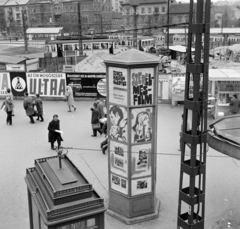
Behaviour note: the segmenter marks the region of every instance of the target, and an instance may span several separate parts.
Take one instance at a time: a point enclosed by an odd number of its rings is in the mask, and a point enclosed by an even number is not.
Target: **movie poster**
[[[152,148],[151,143],[147,144],[144,144],[132,146],[131,155],[132,155],[131,159],[132,157],[131,165],[132,163],[132,178],[138,178],[138,177],[151,175],[151,168],[152,152]]]
[[[132,187],[132,194],[131,192],[132,196],[134,196],[139,195],[151,192],[152,190],[152,178],[150,177],[145,177],[147,178],[142,178],[134,180],[131,181]]]
[[[114,174],[111,174],[111,188],[124,194],[128,195],[128,183],[127,179],[125,179]]]
[[[128,173],[128,170],[127,145],[122,144],[114,141],[110,141],[110,167],[111,171],[122,176],[127,177]]]
[[[123,105],[127,106],[127,84],[128,86],[127,79],[127,69],[122,68],[110,67],[109,68],[109,102],[115,103],[116,104]]]
[[[109,125],[110,123],[109,130],[109,138],[120,142],[124,142],[127,143],[127,123],[128,125],[127,118],[127,110],[126,108],[115,105],[110,105],[109,108],[109,116],[110,120]]]
[[[10,78],[9,73],[5,72],[6,73],[0,73],[0,96],[5,96],[7,94],[7,90],[8,88],[11,89]]]
[[[154,68],[142,68],[140,69],[131,69],[131,88],[130,92],[131,102],[131,106],[146,105],[150,105],[154,104],[154,87],[155,83],[154,78]]]
[[[144,108],[136,108],[131,110],[131,132],[132,134],[131,139],[132,143],[139,143],[148,142],[152,141],[152,137],[153,117],[153,108],[151,107],[148,107]]]

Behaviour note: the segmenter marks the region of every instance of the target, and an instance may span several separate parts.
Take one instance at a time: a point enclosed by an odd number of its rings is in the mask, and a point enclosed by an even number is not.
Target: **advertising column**
[[[159,202],[156,198],[155,194],[156,176],[156,137],[157,113],[158,58],[137,50],[132,49],[115,56],[110,60],[105,61],[107,68],[107,101],[109,150],[109,207],[108,214],[128,224],[131,224],[156,218],[158,217],[159,209]]]

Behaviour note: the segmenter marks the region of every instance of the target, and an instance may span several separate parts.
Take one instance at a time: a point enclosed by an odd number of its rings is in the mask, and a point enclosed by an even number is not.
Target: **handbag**
[[[93,130],[101,128],[100,127],[100,123],[95,123],[97,124],[92,124],[92,128]]]

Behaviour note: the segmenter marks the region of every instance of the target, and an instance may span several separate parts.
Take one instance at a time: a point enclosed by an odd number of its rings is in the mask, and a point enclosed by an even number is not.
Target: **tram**
[[[78,55],[79,49],[79,40],[49,40],[51,41],[46,41],[46,46],[45,44],[46,50],[47,52],[52,53],[57,52],[57,55],[60,56],[65,56],[71,54],[69,53],[73,53],[73,55]],[[109,49],[113,44],[113,48],[117,47],[116,46],[117,39],[88,39],[86,40],[82,40],[82,44],[83,50],[102,49]]]

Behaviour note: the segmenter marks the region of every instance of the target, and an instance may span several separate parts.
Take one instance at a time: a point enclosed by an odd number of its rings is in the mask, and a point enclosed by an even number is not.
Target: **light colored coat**
[[[66,92],[65,96],[67,97],[67,105],[70,106],[74,106],[75,104],[74,100],[73,93],[71,86],[67,86],[66,88]]]

